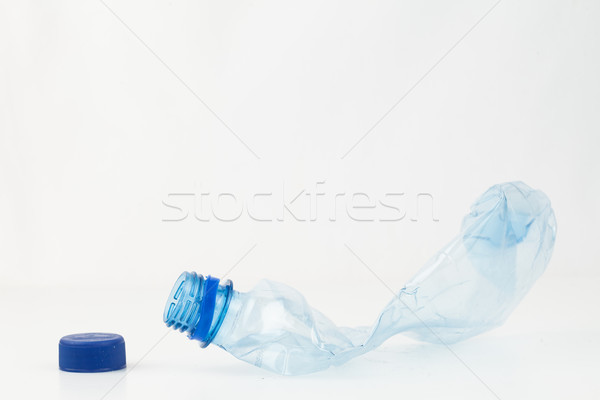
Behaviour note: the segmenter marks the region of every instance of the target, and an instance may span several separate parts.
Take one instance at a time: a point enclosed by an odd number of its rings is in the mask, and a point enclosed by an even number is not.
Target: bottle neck
[[[227,349],[231,343],[237,340],[235,333],[236,324],[239,320],[238,315],[241,309],[246,302],[245,293],[241,293],[237,291],[233,290],[228,301],[229,303],[222,313],[223,317],[223,320],[219,328],[215,332],[212,343],[222,348]]]
[[[194,272],[183,272],[174,285],[164,310],[163,319],[167,326],[188,334],[189,339],[201,341],[201,348],[209,345],[219,330],[227,312],[233,292],[233,283],[229,280],[221,283],[219,279],[209,276],[205,277]]]
[[[201,347],[205,347],[211,343],[221,329],[224,322],[225,318],[228,313],[231,303],[233,297],[236,292],[233,289],[233,284],[231,280],[226,280],[223,284],[219,284],[217,290],[215,301],[215,305],[209,330],[208,329],[208,334],[205,340],[201,340]],[[192,339],[196,338],[190,337]]]

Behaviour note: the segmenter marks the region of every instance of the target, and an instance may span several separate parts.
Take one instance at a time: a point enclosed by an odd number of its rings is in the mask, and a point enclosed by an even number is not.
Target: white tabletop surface
[[[0,334],[3,345],[1,398],[121,399],[128,398],[290,398],[343,398],[390,397],[480,399],[561,399],[568,398],[593,399],[599,396],[600,325],[596,308],[599,303],[598,280],[572,278],[565,280],[542,278],[504,326],[481,336],[452,346],[452,351],[441,345],[421,344],[399,336],[388,341],[380,348],[343,366],[306,376],[294,377],[279,376],[241,362],[217,347],[201,349],[179,332],[169,330],[161,323],[162,304],[166,295],[160,289],[116,290],[23,287],[3,288],[1,302],[4,328]],[[57,348],[59,338],[65,334],[96,330],[112,331],[122,334],[126,338],[128,369],[110,373],[82,374],[59,371]],[[352,310],[339,305],[336,309],[341,317],[351,318]],[[325,295],[318,301],[335,303]],[[32,331],[21,326],[37,326]]]

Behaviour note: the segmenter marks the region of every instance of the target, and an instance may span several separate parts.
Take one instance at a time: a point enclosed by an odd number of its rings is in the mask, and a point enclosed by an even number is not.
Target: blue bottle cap
[[[65,336],[60,339],[59,346],[59,368],[64,371],[75,372],[103,372],[117,370],[125,368],[126,362],[125,341],[121,335],[109,333],[80,333]]]

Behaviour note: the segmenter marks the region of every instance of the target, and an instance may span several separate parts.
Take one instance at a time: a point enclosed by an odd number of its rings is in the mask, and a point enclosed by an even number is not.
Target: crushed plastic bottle
[[[310,373],[344,363],[377,347],[391,336],[402,333],[426,342],[448,344],[471,337],[501,325],[544,271],[550,259],[556,235],[556,223],[549,199],[540,191],[534,190],[520,181],[492,186],[472,205],[470,213],[464,217],[460,234],[424,265],[421,269],[387,305],[371,327],[348,328],[338,327],[324,315],[310,306],[299,292],[284,284],[263,280],[250,292],[244,293],[233,290],[231,281],[221,282],[215,278],[184,272],[174,286],[162,316],[166,324],[187,333],[191,339],[200,340],[202,348],[212,342],[241,360],[276,373],[290,375]]]

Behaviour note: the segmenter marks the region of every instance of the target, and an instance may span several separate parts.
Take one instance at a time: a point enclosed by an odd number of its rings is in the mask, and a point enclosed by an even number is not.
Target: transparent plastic
[[[348,328],[338,327],[324,315],[310,306],[299,292],[284,284],[263,280],[252,291],[245,293],[220,289],[217,295],[217,303],[228,305],[215,308],[214,319],[221,322],[211,341],[241,360],[276,373],[290,375],[310,373],[344,363],[375,348],[391,336],[401,333],[426,342],[449,344],[487,331],[502,324],[545,269],[550,259],[555,239],[556,227],[555,217],[548,198],[540,191],[532,189],[520,181],[492,186],[472,205],[470,213],[464,217],[460,234],[424,265],[421,269],[387,305],[371,327]],[[169,317],[165,309],[165,320]]]

